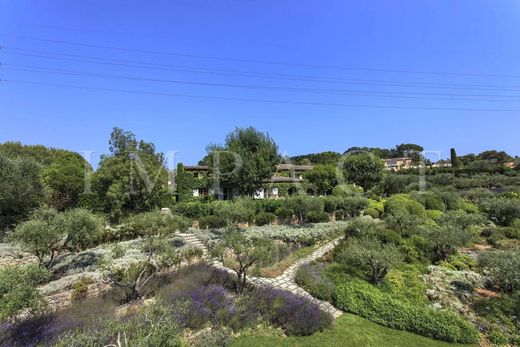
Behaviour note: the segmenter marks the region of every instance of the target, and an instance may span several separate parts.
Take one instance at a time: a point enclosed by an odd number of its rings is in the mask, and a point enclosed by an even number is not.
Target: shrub
[[[327,222],[329,221],[329,217],[327,213],[326,212],[312,211],[307,214],[307,222],[310,223],[318,223]]]
[[[498,329],[496,328],[492,328],[488,330],[486,335],[489,341],[490,342],[495,345],[500,346],[508,345],[509,344],[509,340],[507,336]]]
[[[294,212],[293,210],[289,208],[284,206],[281,206],[276,209],[275,215],[280,218],[284,219],[286,222],[290,222],[294,214]]]
[[[334,259],[338,262],[354,268],[363,269],[366,273],[372,284],[380,285],[386,275],[391,268],[401,263],[402,257],[395,245],[391,244],[385,244],[369,238],[357,239],[350,239],[345,241],[334,249]]]
[[[191,342],[191,346],[198,347],[204,347],[208,346],[217,347],[226,347],[231,344],[232,338],[231,333],[223,327],[214,327],[202,331],[196,334],[195,338]]]
[[[335,303],[339,308],[359,315],[379,324],[393,328],[408,331],[432,338],[449,342],[468,343],[475,343],[478,339],[479,335],[472,325],[461,317],[450,311],[439,311],[419,306],[415,304],[397,300],[366,283],[358,280],[352,281],[338,285],[335,296]]]
[[[255,216],[255,224],[258,226],[267,225],[271,224],[275,221],[276,217],[274,213],[266,212],[261,212]]]
[[[442,211],[436,210],[426,210],[426,213],[427,217],[435,221],[436,221],[443,216],[444,213]]]
[[[111,319],[100,322],[96,328],[84,331],[78,330],[74,330],[66,334],[60,338],[56,345],[58,347],[94,346],[121,345],[117,342],[123,340],[132,341],[132,345],[139,346],[154,346],[177,347],[182,345],[182,341],[180,336],[181,328],[174,308],[155,303],[145,308],[142,312],[129,319],[123,320]]]
[[[520,227],[504,227],[506,228],[502,228],[502,230],[505,236],[510,239],[519,239],[520,241]]]
[[[337,208],[337,205],[336,200],[330,197],[324,197],[322,198],[324,205],[324,211],[328,213],[333,213],[335,212]]]
[[[344,231],[348,224],[347,222],[328,222],[326,223],[322,223],[307,225],[301,227],[297,226],[277,225],[254,226],[245,229],[244,234],[250,238],[268,238],[282,241],[288,244],[301,244],[306,243],[311,239],[315,241],[329,240],[337,237],[344,233]]]
[[[316,214],[321,214],[324,210],[324,205],[322,200],[318,198],[311,197],[304,195],[297,195],[284,200],[284,204],[286,208],[292,210],[297,219],[297,222],[300,224],[309,223],[309,213]]]
[[[426,295],[427,290],[429,287],[427,283],[422,279],[420,269],[419,269],[413,265],[406,265],[399,268],[391,270],[386,277],[381,287],[381,290],[392,295],[396,299],[408,301],[416,303],[420,305],[426,305],[431,303]]]
[[[481,253],[478,258],[479,266],[484,267],[489,272],[489,276],[493,285],[501,289],[502,291],[512,293],[520,289],[520,253],[515,251],[496,251],[494,252],[489,252]]]
[[[174,212],[186,217],[193,219],[198,219],[202,217],[206,216],[210,214],[210,204],[199,201],[191,201],[189,202],[183,202],[179,203],[174,206],[173,211]]]
[[[400,213],[404,213],[422,218],[426,217],[425,209],[423,205],[412,199],[406,194],[398,194],[389,198],[385,203],[385,214],[390,215],[396,215]]]
[[[295,277],[295,281],[297,284],[315,297],[322,300],[329,301],[332,299],[334,293],[335,287],[333,282],[323,274],[326,265],[319,263],[306,263],[299,267]]]
[[[166,236],[174,234],[177,230],[186,231],[191,225],[191,220],[185,217],[173,215],[169,213],[164,213],[160,211],[155,211],[149,212],[142,213],[132,216],[126,220],[124,224],[132,231],[133,238],[149,235]]]
[[[455,210],[451,211],[448,211],[441,216],[441,217],[437,219],[439,225],[448,226],[452,226],[457,227],[463,229],[467,229],[472,226],[482,226],[487,222],[487,218],[483,215],[478,213],[472,213],[468,214],[462,210]]]
[[[454,287],[456,291],[464,291],[469,293],[473,293],[474,289],[475,289],[473,284],[470,282],[463,280],[455,280],[450,283],[453,287]]]
[[[477,264],[476,260],[467,255],[453,254],[448,257],[448,259],[440,264],[441,265],[448,268],[452,270],[456,270],[461,271],[471,270],[475,268]]]
[[[487,213],[492,220],[501,225],[506,226],[511,226],[515,219],[520,218],[520,199],[512,198],[494,198],[486,200],[482,203],[482,210]]]
[[[367,216],[368,217],[361,217],[353,219],[350,223],[348,223],[345,229],[345,235],[348,237],[365,237],[374,238],[381,234],[385,232],[385,225],[381,221]]]
[[[257,201],[257,210],[258,210],[270,213],[275,213],[278,208],[283,205],[283,200],[277,199],[265,199]]]
[[[223,228],[227,226],[227,221],[222,217],[214,215],[209,215],[211,216],[206,216],[199,219],[199,228],[204,229],[216,229]]]
[[[337,214],[341,212],[343,214],[340,219],[342,220],[346,218],[352,218],[360,215],[363,210],[368,206],[368,201],[365,197],[359,196],[352,196],[350,197],[342,197],[337,199],[337,205],[338,211],[335,213]]]
[[[366,215],[370,216],[375,219],[379,218],[380,214],[375,208],[368,208],[364,211],[364,215]]]
[[[165,299],[168,304],[175,306],[186,305],[181,320],[183,326],[193,329],[199,329],[210,323],[214,326],[225,325],[233,326],[237,328],[242,327],[245,322],[241,322],[235,310],[234,298],[225,288],[220,285],[214,284],[198,287],[187,290],[170,291]]]
[[[474,236],[467,231],[456,227],[446,226],[448,227],[434,228],[430,228],[426,233],[426,238],[428,241],[428,250],[431,261],[434,262],[442,261],[448,259],[448,257],[457,253],[457,248],[468,244]]]
[[[411,198],[420,203],[428,210],[435,210],[443,212],[446,208],[443,201],[441,197],[433,192],[429,191],[417,191],[410,193]]]
[[[86,209],[76,208],[62,213],[58,222],[64,230],[66,237],[63,245],[65,249],[76,252],[95,246],[103,230],[103,220]]]
[[[82,277],[81,279],[74,283],[73,287],[73,291],[71,294],[71,300],[74,301],[85,299],[87,296],[89,286],[95,282],[89,277]]]
[[[359,195],[363,193],[363,188],[359,186],[357,186],[353,184],[342,184],[334,187],[332,191],[332,195],[335,196],[341,197],[354,196]]]
[[[321,310],[319,305],[304,297],[295,295],[289,292],[268,287],[258,287],[248,293],[249,303],[249,310],[258,312],[260,316],[273,325],[277,327],[281,327],[287,335],[296,335],[301,336],[310,335],[318,331],[322,331],[331,325],[332,319],[330,314]]]
[[[79,331],[85,329],[96,327],[100,319],[112,316],[115,309],[114,303],[108,300],[99,298],[93,298],[74,302],[70,307],[50,313],[32,316],[20,321],[5,324],[3,328],[0,324],[0,345],[5,346],[54,346],[60,334],[70,334],[75,330]]]
[[[39,308],[42,304],[40,295],[36,288],[37,285],[42,283],[48,276],[48,272],[41,267],[34,265],[27,265],[23,266],[9,266],[0,268],[0,320],[10,318],[24,309],[28,309],[33,310]]]

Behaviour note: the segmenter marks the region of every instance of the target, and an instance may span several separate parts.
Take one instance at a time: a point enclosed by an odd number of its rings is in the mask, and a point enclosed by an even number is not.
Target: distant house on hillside
[[[384,161],[385,165],[385,169],[389,171],[397,171],[405,169],[409,169],[413,167],[412,164],[413,160],[410,158],[403,157],[401,158],[393,158],[381,159]]]
[[[271,178],[262,182],[262,187],[257,190],[254,195],[254,199],[277,198],[280,196],[280,189],[285,189],[289,185],[299,184],[304,182],[304,173],[312,169],[312,165],[278,164],[276,170]],[[214,191],[208,185],[202,182],[210,180],[210,170],[209,166],[197,165],[188,165],[183,167],[184,173],[196,179],[199,184],[195,184],[192,189],[192,197],[205,197],[213,195],[221,195],[225,199],[230,199],[238,194],[232,187],[221,187],[219,192]]]

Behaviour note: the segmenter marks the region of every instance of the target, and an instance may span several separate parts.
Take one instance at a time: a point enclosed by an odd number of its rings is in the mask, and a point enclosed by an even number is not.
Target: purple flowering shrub
[[[11,323],[4,323],[0,324],[0,346],[44,346],[53,345],[59,335],[69,331],[77,329],[82,330],[95,325],[100,318],[113,316],[115,305],[109,301],[98,298],[96,299],[87,299],[77,303],[69,308],[47,314],[39,315],[19,322]]]
[[[204,264],[195,264],[166,275],[160,279],[161,283],[157,296],[159,306],[165,308],[166,314],[182,328],[200,329],[209,326],[226,331],[235,331],[248,327],[253,327],[263,320],[283,329],[289,335],[308,335],[326,328],[333,322],[330,315],[321,310],[318,305],[308,300],[285,291],[268,288],[255,288],[246,290],[242,295],[237,295],[233,290],[234,279],[227,272],[216,269]],[[54,345],[60,337],[89,336],[89,332],[106,331],[106,322],[111,322],[117,326],[133,319],[139,319],[139,314],[122,318],[115,316],[115,308],[118,303],[115,293],[110,293],[101,298],[87,299],[76,302],[69,308],[30,318],[21,322],[0,324],[0,346],[47,346]]]
[[[257,312],[260,317],[274,325],[283,328],[287,335],[296,335],[301,336],[310,335],[318,331],[322,331],[331,325],[332,321],[332,317],[329,313],[325,312],[315,303],[304,297],[295,295],[290,292],[267,287],[253,289],[250,293],[247,294],[249,309]]]

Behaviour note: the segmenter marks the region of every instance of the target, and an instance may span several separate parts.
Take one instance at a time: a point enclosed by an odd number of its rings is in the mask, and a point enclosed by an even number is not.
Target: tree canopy
[[[377,184],[383,179],[384,167],[384,162],[380,159],[368,153],[361,152],[349,155],[344,159],[342,167],[346,178],[349,182],[354,183],[362,187],[367,191]]]
[[[146,142],[142,140],[138,141],[133,133],[119,128],[113,128],[110,139],[110,154],[102,156],[98,170],[94,173],[92,186],[94,191],[104,203],[103,208],[113,220],[119,220],[121,216],[129,212],[139,212],[150,211],[159,207],[168,190],[168,173],[166,168],[164,155],[156,150],[154,144]]]
[[[208,154],[203,161],[209,165],[213,175],[229,185],[238,189],[241,194],[252,195],[261,186],[262,182],[270,178],[275,170],[276,166],[280,159],[278,153],[278,148],[275,142],[267,133],[263,133],[250,126],[249,128],[237,128],[231,133],[227,135],[224,145],[210,145],[206,148]]]

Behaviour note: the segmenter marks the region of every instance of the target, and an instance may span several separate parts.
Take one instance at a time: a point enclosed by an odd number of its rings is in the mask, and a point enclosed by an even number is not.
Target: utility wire
[[[492,99],[473,99],[471,98],[487,97],[520,98],[520,95],[511,95],[455,94],[404,92],[393,92],[354,90],[328,89],[305,88],[295,87],[270,86],[243,84],[235,84],[204,82],[185,80],[179,80],[152,78],[147,78],[130,76],[106,74],[86,72],[74,70],[52,69],[16,64],[4,64],[0,67],[6,70],[30,72],[71,76],[83,76],[88,77],[138,81],[190,85],[247,89],[276,91],[341,95],[387,97],[393,97],[419,99],[446,100],[473,101],[520,102],[520,99],[516,100]],[[447,96],[450,98],[441,98],[418,96],[415,95],[434,95]],[[453,96],[458,97],[464,98],[453,98]]]
[[[342,70],[355,71],[382,72],[417,74],[423,74],[445,76],[491,77],[520,78],[520,75],[493,74],[473,73],[446,72],[432,71],[424,71],[400,69],[385,69],[375,68],[353,67],[326,65],[295,63],[273,61],[215,56],[190,54],[133,48],[120,47],[107,45],[92,44],[62,40],[38,38],[19,35],[5,34],[0,33],[0,36],[15,38],[25,40],[75,46],[113,50],[127,52],[143,53],[150,54],[182,57],[187,58],[236,62],[245,63],[262,64],[301,67]]]
[[[21,48],[7,47],[3,46],[0,52],[12,55],[33,57],[67,61],[84,62],[88,63],[132,67],[144,69],[150,69],[176,71],[194,73],[210,74],[245,77],[303,81],[327,83],[354,84],[384,86],[394,86],[412,88],[420,87],[424,88],[445,89],[456,89],[508,91],[520,91],[520,86],[514,86],[471,84],[457,84],[413,82],[406,81],[384,80],[351,79],[317,76],[270,73],[232,70],[212,69],[203,68],[199,67],[153,63],[141,61],[94,57],[90,56],[45,51]]]
[[[329,106],[333,106],[355,108],[393,109],[408,110],[450,111],[490,112],[510,112],[519,113],[520,109],[497,109],[475,108],[462,108],[440,107],[406,106],[383,105],[363,104],[330,103],[320,102],[291,101],[285,100],[262,99],[250,98],[225,97],[219,96],[209,96],[185,94],[174,93],[156,92],[106,88],[79,86],[73,85],[42,82],[11,79],[2,79],[1,82],[28,84],[68,88],[99,91],[119,92],[123,93],[149,95],[168,96],[203,99],[249,102],[300,105]]]

